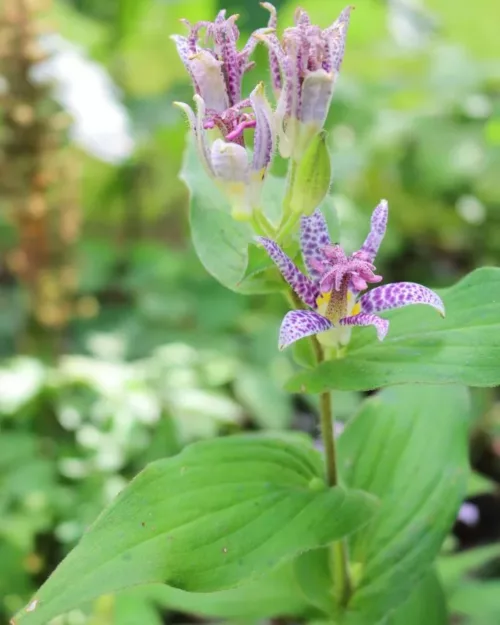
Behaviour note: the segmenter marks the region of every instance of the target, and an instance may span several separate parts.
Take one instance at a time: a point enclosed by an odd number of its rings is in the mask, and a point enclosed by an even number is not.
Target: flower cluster
[[[189,33],[185,36],[173,35],[178,52],[192,80],[195,92],[196,113],[186,103],[175,103],[186,113],[200,158],[207,172],[231,201],[233,217],[240,219],[250,219],[254,211],[259,210],[261,189],[278,143],[281,155],[299,161],[313,137],[320,132],[324,124],[333,93],[333,88],[342,61],[350,9],[345,9],[337,20],[325,31],[311,24],[306,12],[300,9],[295,16],[295,26],[285,30],[281,43],[276,34],[277,16],[275,8],[269,2],[261,5],[270,12],[268,27],[256,30],[241,50],[238,49],[239,31],[236,25],[237,16],[226,17],[225,11],[221,11],[213,22],[186,23]],[[269,47],[271,79],[278,100],[275,112],[266,97],[263,84],[259,84],[246,98],[242,94],[243,75],[254,66],[249,58],[260,40]],[[245,135],[246,129],[254,129],[252,156],[247,153]]]
[[[386,230],[388,211],[387,202],[383,199],[373,212],[370,231],[360,250],[347,257],[341,246],[331,243],[325,219],[318,209],[311,217],[302,217],[300,242],[302,255],[309,277],[303,274],[275,242],[263,237],[257,238],[277,266],[284,278],[303,302],[310,310],[296,310],[288,312],[281,325],[279,344],[280,350],[302,338],[317,334],[320,342],[326,345],[337,346],[345,345],[350,339],[350,326],[374,326],[379,340],[383,340],[388,332],[389,321],[380,317],[376,313],[413,304],[426,304],[434,307],[444,317],[444,305],[438,295],[424,286],[410,282],[400,282],[377,287],[360,296],[370,283],[380,282],[383,278],[375,274],[374,261]]]

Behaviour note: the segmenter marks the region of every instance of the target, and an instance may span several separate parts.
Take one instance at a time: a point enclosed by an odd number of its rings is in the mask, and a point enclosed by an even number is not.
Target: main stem
[[[330,392],[326,391],[320,395],[320,419],[321,433],[324,447],[326,464],[326,476],[327,484],[331,487],[338,486],[337,461],[334,430],[334,421],[333,417]],[[332,544],[333,570],[335,585],[335,593],[339,604],[344,608],[347,604],[352,592],[352,584],[349,571],[347,543],[345,539]],[[315,335],[311,339],[318,364],[324,360],[323,350]]]

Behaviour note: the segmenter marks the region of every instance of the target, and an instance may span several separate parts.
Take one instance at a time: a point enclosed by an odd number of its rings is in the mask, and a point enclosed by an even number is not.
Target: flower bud
[[[312,214],[324,199],[329,190],[331,179],[331,167],[329,151],[326,145],[326,133],[323,131],[316,135],[311,141],[297,167],[290,189],[290,205],[292,212],[308,216]]]

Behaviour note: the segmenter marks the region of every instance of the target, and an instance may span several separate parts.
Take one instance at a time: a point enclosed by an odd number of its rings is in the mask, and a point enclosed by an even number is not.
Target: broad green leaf
[[[374,499],[364,493],[337,488],[328,489],[323,486],[323,468],[320,455],[309,444],[288,438],[276,439],[254,436],[237,436],[201,442],[188,447],[178,456],[152,463],[132,481],[87,532],[79,544],[61,564],[28,605],[16,618],[17,625],[40,625],[55,616],[102,594],[113,593],[139,584],[162,583],[191,592],[210,592],[230,588],[266,573],[305,550],[317,548],[357,529],[368,521],[374,509]]]
[[[408,600],[399,607],[384,623],[384,625],[449,625],[445,594],[438,577],[434,571],[430,571],[420,582],[412,592]]]
[[[209,593],[191,593],[175,588],[164,586],[158,586],[144,589],[155,602],[167,608],[207,617],[230,618],[269,618],[275,616],[302,616],[308,611],[309,607],[298,586],[291,563],[287,563],[260,578],[248,582],[235,588]]]
[[[367,390],[403,383],[456,384],[483,387],[500,384],[500,268],[483,268],[475,271],[450,288],[441,293],[446,309],[446,318],[442,319],[434,310],[424,306],[412,306],[382,314],[391,321],[388,335],[382,343],[378,341],[373,328],[354,328],[351,341],[345,358],[325,362],[315,369],[295,375],[287,384],[287,389],[293,392],[317,393],[328,389],[349,390]]]
[[[329,548],[323,548],[306,552],[298,557],[294,562],[296,580],[300,587],[301,591],[312,606],[314,606],[326,615],[330,615],[334,612],[335,602],[332,591],[333,589],[329,560]]]
[[[207,175],[200,161],[192,141],[188,139],[181,176],[190,191],[190,221],[192,238],[195,250],[206,270],[222,284],[235,291],[244,276],[248,262],[248,245],[252,240],[253,232],[248,224],[235,221],[230,215],[227,201]]]
[[[368,491],[380,498],[381,506],[372,522],[351,538],[350,557],[356,589],[348,605],[349,623],[377,622],[404,601],[429,568],[454,520],[466,488],[468,468],[467,445],[467,431],[469,420],[469,400],[465,388],[450,386],[404,386],[385,390],[367,401],[361,411],[338,439],[341,474],[347,485]]]

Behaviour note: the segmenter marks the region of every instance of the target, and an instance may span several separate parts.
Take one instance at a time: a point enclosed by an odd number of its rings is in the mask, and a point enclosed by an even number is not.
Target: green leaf
[[[437,568],[441,579],[448,594],[455,590],[464,578],[472,576],[475,570],[484,567],[490,562],[500,558],[500,544],[492,544],[486,546],[454,554],[447,554],[440,557],[437,562]]]
[[[320,455],[308,443],[254,436],[238,436],[202,442],[188,447],[178,456],[153,463],[140,473],[97,520],[77,546],[42,587],[28,606],[16,616],[17,625],[40,625],[55,616],[102,594],[112,593],[135,585],[160,582],[188,591],[209,592],[230,588],[270,571],[278,565],[306,550],[317,548],[359,528],[368,520],[374,509],[374,499],[364,493],[337,488],[329,489],[322,486],[323,467]]]
[[[248,262],[248,245],[252,240],[253,232],[248,224],[235,221],[229,213],[228,202],[207,175],[198,157],[193,141],[188,140],[181,176],[190,191],[190,219],[192,238],[195,250],[200,260],[208,272],[226,287],[235,291],[244,276]]]
[[[445,595],[439,579],[434,571],[430,571],[420,582],[410,596],[384,623],[384,625],[447,625],[449,624]]]
[[[334,599],[332,593],[332,580],[330,572],[329,557],[329,548],[323,548],[309,551],[302,554],[294,561],[296,579],[300,587],[301,591],[311,605],[322,611],[325,615],[331,615],[334,610]]]
[[[166,586],[157,586],[148,590],[148,595],[161,605],[167,608],[208,617],[229,618],[268,618],[276,616],[301,616],[306,613],[309,607],[301,593],[294,575],[293,565],[289,562],[261,577],[234,588],[211,593],[192,593]]]
[[[373,328],[355,328],[347,354],[345,358],[325,362],[315,369],[295,375],[286,385],[287,391],[317,393],[328,389],[349,390],[369,390],[395,384],[410,383],[428,383],[461,384],[480,387],[492,386],[500,383],[500,268],[481,268],[470,274],[454,286],[441,293],[445,304],[447,316],[444,320],[431,308],[423,306],[412,306],[383,314],[391,321],[389,332],[383,343],[378,341]]]
[[[466,488],[468,468],[467,439],[469,400],[465,388],[432,386],[404,387],[385,390],[367,401],[359,414],[347,427],[339,440],[340,472],[346,484],[370,492],[380,498],[381,506],[371,523],[353,536],[350,545],[350,556],[355,588],[348,607],[352,623],[377,622],[404,601],[429,568],[454,520]]]

